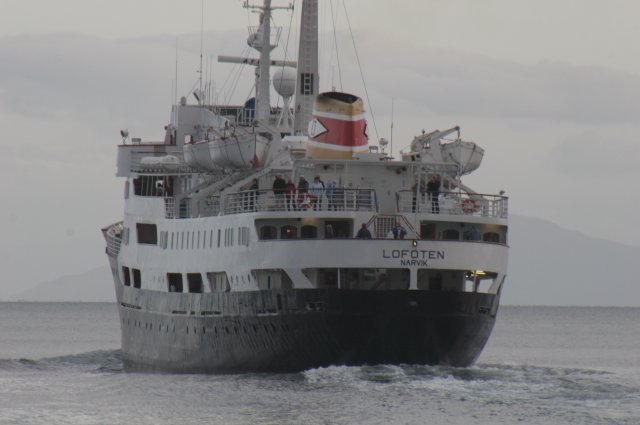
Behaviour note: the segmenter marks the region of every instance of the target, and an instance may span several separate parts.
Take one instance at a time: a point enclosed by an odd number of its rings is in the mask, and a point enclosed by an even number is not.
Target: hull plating
[[[175,372],[210,372],[215,373],[253,371],[270,372],[292,372],[329,365],[394,364],[419,364],[469,366],[476,360],[487,341],[494,324],[499,302],[498,296],[488,294],[415,291],[281,290],[215,294],[171,294],[120,287],[119,291],[123,357],[126,370],[153,370]]]

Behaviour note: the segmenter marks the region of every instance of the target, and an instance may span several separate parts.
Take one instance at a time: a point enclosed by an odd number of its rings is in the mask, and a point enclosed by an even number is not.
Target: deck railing
[[[377,211],[377,201],[374,189],[352,189],[334,188],[333,191],[318,193],[313,191],[275,194],[270,190],[245,191],[229,194],[225,199],[223,210],[223,214],[234,214],[246,212],[265,211],[283,212],[290,211],[368,211],[373,212]]]
[[[398,211],[402,213],[416,212],[421,213],[461,215],[498,218],[507,218],[508,214],[508,198],[500,195],[475,194],[471,195],[466,193],[454,192],[441,192],[435,201],[429,193],[417,193],[411,189],[398,192]]]
[[[172,197],[165,198],[165,218],[182,218],[237,214],[251,212],[275,212],[352,211],[379,212],[375,189],[349,189],[337,188],[330,192],[323,191],[318,197],[312,191],[276,194],[271,190],[249,190],[227,194],[224,198],[217,194],[201,198],[183,198],[177,206],[176,199]],[[508,198],[500,195],[470,194],[455,192],[440,192],[437,203],[433,201],[428,193],[422,194],[409,190],[397,191],[397,213],[418,213],[460,215],[495,218],[508,218]]]
[[[116,257],[119,253],[120,249],[122,240],[121,236],[123,231],[123,223],[119,222],[112,225],[102,230],[107,243],[106,252],[109,256]]]

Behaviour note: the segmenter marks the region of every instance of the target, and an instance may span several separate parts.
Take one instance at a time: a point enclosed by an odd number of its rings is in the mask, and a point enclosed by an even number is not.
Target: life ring
[[[305,210],[311,208],[312,204],[312,199],[311,195],[305,194],[299,196],[299,205],[298,205],[301,210]]]
[[[465,214],[471,214],[477,211],[478,207],[477,203],[475,199],[468,199],[468,198],[462,200],[461,205],[462,209]]]

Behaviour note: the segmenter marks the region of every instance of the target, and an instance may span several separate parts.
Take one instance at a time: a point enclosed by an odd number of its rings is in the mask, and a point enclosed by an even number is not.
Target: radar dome
[[[296,77],[296,69],[289,67],[280,67],[273,73],[273,86],[277,93],[284,97],[291,97],[295,93]]]

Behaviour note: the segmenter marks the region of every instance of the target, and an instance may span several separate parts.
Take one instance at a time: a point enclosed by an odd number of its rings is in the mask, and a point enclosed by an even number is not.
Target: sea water
[[[476,365],[469,368],[434,367],[414,365],[389,365],[320,368],[293,374],[184,375],[126,373],[122,370],[118,316],[116,304],[70,303],[0,303],[0,424],[414,424],[640,424],[640,308],[501,307],[494,333]]]

